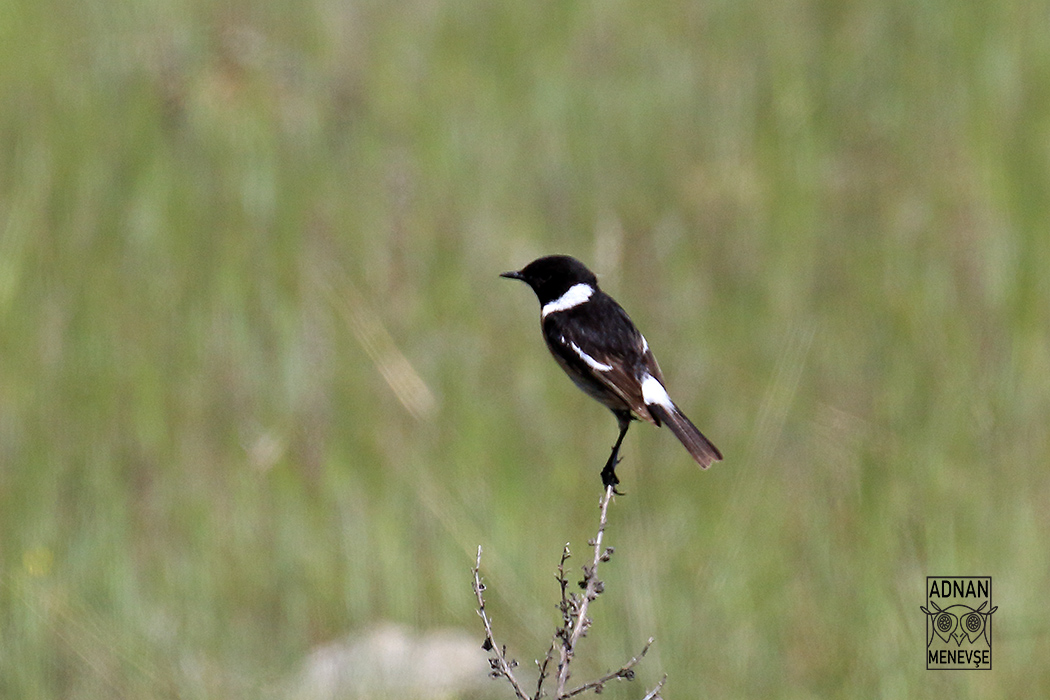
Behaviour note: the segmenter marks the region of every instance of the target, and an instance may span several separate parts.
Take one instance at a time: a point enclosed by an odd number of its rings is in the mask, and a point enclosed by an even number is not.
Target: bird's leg
[[[629,427],[631,420],[630,412],[615,412],[619,424],[620,432],[609,458],[601,473],[603,485],[607,487],[612,486],[615,494],[624,495],[616,490],[615,486],[620,482],[615,473],[615,468],[620,461],[619,454],[620,447]]]

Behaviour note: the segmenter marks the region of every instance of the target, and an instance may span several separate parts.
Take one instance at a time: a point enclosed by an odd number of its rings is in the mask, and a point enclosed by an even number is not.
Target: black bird
[[[532,288],[540,301],[542,333],[550,352],[577,386],[611,410],[619,423],[619,435],[601,475],[605,487],[620,483],[615,474],[619,449],[632,420],[639,418],[657,426],[666,423],[703,470],[722,458],[721,453],[672,402],[665,388],[661,370],[645,339],[619,304],[599,288],[596,276],[581,262],[569,256],[558,255],[539,258],[520,270],[503,273],[502,277],[521,280]]]

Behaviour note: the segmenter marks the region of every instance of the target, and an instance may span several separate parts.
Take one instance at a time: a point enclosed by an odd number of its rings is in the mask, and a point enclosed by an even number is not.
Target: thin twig
[[[588,606],[602,591],[603,585],[596,575],[600,561],[607,561],[612,554],[612,550],[602,551],[602,542],[607,521],[608,507],[614,491],[614,485],[608,485],[600,502],[600,516],[599,527],[596,537],[591,543],[594,547],[594,558],[590,567],[584,566],[584,578],[580,586],[584,588],[584,595],[578,601],[574,617],[571,621],[571,633],[561,646],[556,692],[555,698],[565,698],[565,688],[570,675],[569,667],[579,641],[591,621],[587,617]]]
[[[556,645],[557,636],[556,635],[550,644],[542,662],[537,661],[537,665],[539,670],[539,675],[537,683],[537,690],[532,700],[540,700],[543,696],[543,684],[548,675],[548,671],[549,665],[554,656]]]
[[[565,576],[565,564],[571,555],[569,543],[565,543],[559,564],[556,578],[560,587],[561,598],[558,606],[562,616],[562,626],[556,630],[542,662],[537,662],[539,673],[536,692],[532,700],[540,700],[543,696],[543,685],[548,675],[550,663],[558,646],[558,641],[563,637],[563,630],[567,628],[571,620],[569,612],[570,608],[567,593],[568,580]]]
[[[486,612],[483,594],[485,587],[481,582],[479,572],[482,549],[479,544],[476,561],[476,565],[473,570],[473,586],[478,602],[478,614],[482,618],[486,634],[486,638],[482,648],[491,652],[490,663],[493,677],[505,677],[513,688],[519,700],[531,700],[524,691],[515,677],[512,670],[517,664],[514,660],[508,661],[506,657],[506,648],[496,644],[493,634],[491,624]]]
[[[616,671],[607,674],[593,681],[588,682],[570,691],[562,696],[564,698],[570,698],[592,689],[600,693],[605,684],[610,681],[618,679],[633,680],[634,676],[633,667],[638,664],[648,651],[654,640],[651,636],[638,655],[630,659],[623,667]]]
[[[568,700],[589,691],[601,693],[608,682],[615,680],[634,680],[634,668],[645,656],[653,642],[651,637],[637,656],[633,657],[619,669],[567,691],[566,686],[571,675],[569,670],[579,643],[592,625],[592,620],[587,617],[589,606],[604,590],[604,583],[597,577],[600,563],[609,561],[614,551],[612,547],[603,548],[604,533],[607,524],[608,508],[615,491],[614,486],[608,486],[600,500],[600,516],[597,536],[588,543],[594,548],[592,563],[582,566],[583,578],[578,584],[584,593],[570,593],[564,565],[571,556],[568,543],[564,546],[558,566],[556,579],[560,588],[560,600],[558,606],[562,618],[542,661],[536,661],[539,673],[535,695],[529,698],[513,673],[518,662],[507,658],[506,647],[496,644],[490,620],[487,615],[483,593],[485,588],[480,579],[481,546],[479,546],[473,574],[473,585],[478,603],[477,611],[483,622],[486,634],[483,648],[492,654],[489,660],[492,678],[506,678],[513,688],[518,700],[541,700],[546,694],[544,683],[551,676],[550,667],[557,649],[558,657],[557,685],[554,695],[555,700]],[[660,700],[660,692],[666,680],[666,675],[642,700]]]
[[[642,700],[660,700],[661,697],[659,693],[667,679],[666,673],[661,679],[657,685],[653,689],[653,690],[646,694]]]

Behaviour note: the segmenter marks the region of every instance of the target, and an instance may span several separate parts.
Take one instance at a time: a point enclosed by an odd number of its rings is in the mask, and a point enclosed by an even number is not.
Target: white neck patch
[[[594,292],[594,288],[585,283],[577,283],[571,287],[558,298],[544,305],[541,311],[541,319],[552,313],[563,311],[573,308],[585,302],[591,297]]]

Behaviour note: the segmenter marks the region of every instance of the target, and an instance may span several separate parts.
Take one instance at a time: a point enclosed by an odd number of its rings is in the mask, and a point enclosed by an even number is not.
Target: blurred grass
[[[554,619],[553,565],[565,540],[581,555],[594,526],[599,470],[616,430],[609,415],[566,382],[541,346],[532,294],[495,276],[546,252],[568,252],[589,261],[651,339],[678,401],[728,455],[725,464],[699,475],[667,431],[632,430],[608,537],[617,550],[582,663],[602,671],[657,636],[639,679],[649,685],[668,672],[667,697],[1036,697],[1048,694],[1050,542],[1050,39],[1041,3],[855,2],[695,3],[299,3],[0,3],[0,595],[0,698],[252,698],[272,691],[311,646],[377,620],[476,627],[467,573],[480,542],[498,626],[523,662],[541,653]],[[930,673],[923,669],[925,575],[993,575],[996,599],[994,672]]]

